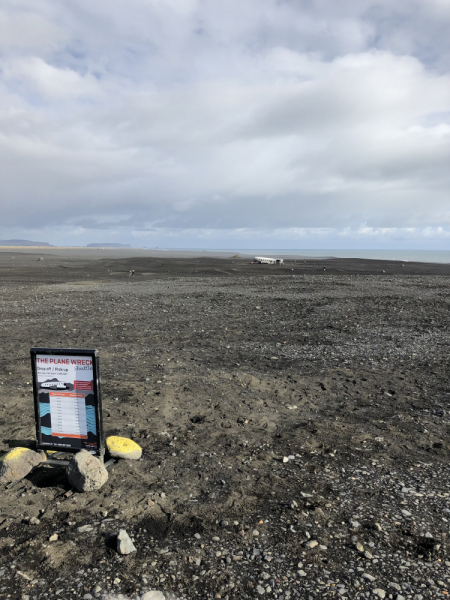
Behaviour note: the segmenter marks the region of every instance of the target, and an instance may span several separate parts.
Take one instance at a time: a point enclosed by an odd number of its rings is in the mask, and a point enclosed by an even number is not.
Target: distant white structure
[[[280,265],[284,264],[284,260],[283,259],[279,259],[264,257],[255,257],[254,262],[261,264],[276,264]]]

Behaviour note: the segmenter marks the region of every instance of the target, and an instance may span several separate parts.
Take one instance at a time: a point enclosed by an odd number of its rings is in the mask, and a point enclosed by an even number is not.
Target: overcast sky
[[[0,239],[23,238],[67,245],[117,241],[138,246],[229,248],[450,248],[450,0],[69,0],[2,0],[0,10]]]

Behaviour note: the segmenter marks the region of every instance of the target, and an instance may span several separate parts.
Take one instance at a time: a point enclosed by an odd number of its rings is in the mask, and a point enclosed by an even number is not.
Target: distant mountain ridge
[[[127,248],[131,247],[130,244],[112,243],[90,243],[92,244],[87,244],[86,247],[110,248],[123,248],[127,247]]]
[[[46,242],[42,242],[26,240],[16,240],[12,239],[14,240],[0,240],[0,246],[44,246],[51,247],[52,245]]]

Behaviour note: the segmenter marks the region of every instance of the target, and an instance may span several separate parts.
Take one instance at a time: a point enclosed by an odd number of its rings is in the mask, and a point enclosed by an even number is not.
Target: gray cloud
[[[276,231],[280,239],[294,229],[353,231],[358,236],[394,236],[393,228],[427,228],[450,227],[450,208],[448,202],[450,150],[450,55],[448,49],[450,10],[447,0],[384,1],[336,2],[325,0],[302,2],[255,0],[225,2],[192,0],[110,2],[79,0],[68,5],[42,0],[4,3],[0,9],[0,234],[28,229],[44,232],[47,226],[64,228],[66,238],[76,243],[81,230],[118,232],[127,237],[173,231],[200,232],[235,230],[251,237],[249,232]]]

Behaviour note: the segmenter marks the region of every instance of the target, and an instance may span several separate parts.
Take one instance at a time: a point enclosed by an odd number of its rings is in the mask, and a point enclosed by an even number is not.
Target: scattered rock
[[[71,459],[66,470],[69,483],[80,492],[85,492],[96,491],[104,485],[108,479],[108,473],[103,463],[98,459],[85,450],[81,450]]]
[[[315,540],[311,540],[307,542],[305,546],[307,547],[305,548],[311,549],[317,546],[318,546],[318,542]]]
[[[373,590],[373,594],[377,596],[382,599],[384,599],[386,595],[386,592],[382,589],[378,588]]]
[[[355,545],[355,548],[359,551],[357,552],[364,553],[364,549],[363,545],[359,542],[358,541]]]
[[[53,534],[53,535],[49,537],[49,541],[52,542],[56,542],[58,539],[58,534],[54,533],[56,534]]]
[[[375,581],[376,578],[370,574],[366,573],[363,573],[362,578],[367,580],[371,582]]]
[[[44,452],[36,452],[30,449],[21,447],[18,447],[13,449],[0,459],[0,484],[4,484],[17,481],[23,478],[35,467],[46,460],[46,456]]]
[[[126,555],[136,551],[136,548],[125,530],[121,529],[117,537],[117,550],[119,554]]]
[[[142,455],[142,448],[137,443],[130,439],[116,436],[111,436],[106,439],[106,445],[109,455],[114,458],[120,458],[134,460],[140,459]]]

